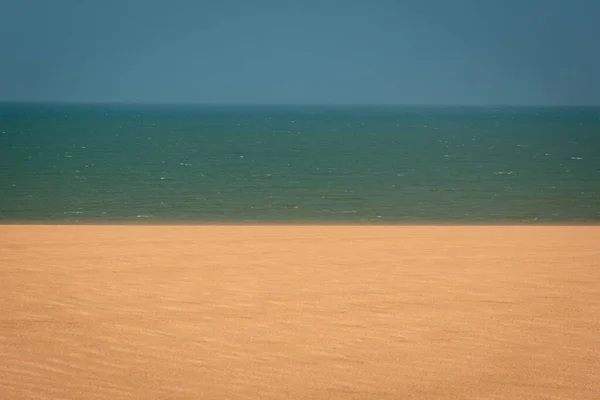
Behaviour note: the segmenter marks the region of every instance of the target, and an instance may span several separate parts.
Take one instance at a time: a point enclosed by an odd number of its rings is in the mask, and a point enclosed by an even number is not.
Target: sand
[[[0,226],[0,399],[494,399],[597,399],[600,394],[600,227],[493,227],[155,226]]]

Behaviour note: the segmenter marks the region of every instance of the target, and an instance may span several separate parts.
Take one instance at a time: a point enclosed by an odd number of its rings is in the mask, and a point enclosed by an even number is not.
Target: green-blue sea
[[[600,222],[600,108],[344,106],[265,106],[78,104],[0,104],[0,223],[268,223],[431,224],[596,224]]]

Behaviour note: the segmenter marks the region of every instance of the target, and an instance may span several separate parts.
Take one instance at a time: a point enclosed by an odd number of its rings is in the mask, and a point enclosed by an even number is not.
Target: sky
[[[600,1],[596,0],[285,0],[92,0],[0,0],[0,101],[273,104],[415,104],[438,105],[600,105]]]

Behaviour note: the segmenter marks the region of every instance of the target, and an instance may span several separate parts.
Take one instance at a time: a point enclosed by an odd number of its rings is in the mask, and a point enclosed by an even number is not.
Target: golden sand
[[[562,399],[600,399],[600,227],[490,227],[156,226],[0,226],[0,399],[11,399]]]

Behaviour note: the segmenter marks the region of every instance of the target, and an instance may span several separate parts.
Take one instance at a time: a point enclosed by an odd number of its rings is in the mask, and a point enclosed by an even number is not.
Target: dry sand
[[[387,227],[117,226],[0,226],[0,399],[456,399],[600,399],[600,227]]]

